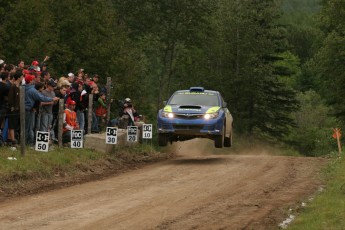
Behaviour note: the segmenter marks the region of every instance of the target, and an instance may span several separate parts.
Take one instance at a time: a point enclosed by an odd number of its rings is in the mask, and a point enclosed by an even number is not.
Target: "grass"
[[[57,148],[55,150],[47,152],[37,152],[33,150],[27,149],[25,157],[21,157],[19,150],[13,151],[7,147],[0,148],[0,182],[1,186],[17,181],[23,181],[35,178],[46,179],[52,178],[58,174],[65,174],[72,175],[93,170],[93,167],[120,167],[121,165],[135,163],[152,160],[164,157],[164,155],[156,152],[152,146],[143,144],[138,146],[126,147],[116,147],[116,151],[111,154],[100,153],[93,150],[83,149]],[[11,160],[11,158],[15,158],[17,160]]]
[[[341,159],[335,157],[324,171],[324,177],[326,182],[326,186],[324,191],[317,196],[311,203],[308,203],[306,207],[302,209],[301,213],[297,217],[295,221],[287,228],[290,230],[310,230],[308,229],[316,230],[320,229],[324,230],[338,230],[345,229],[345,160],[343,156]]]

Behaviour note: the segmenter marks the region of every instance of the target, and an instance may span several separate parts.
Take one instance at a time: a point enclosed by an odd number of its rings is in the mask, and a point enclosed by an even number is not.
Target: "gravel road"
[[[198,140],[183,145],[178,148],[180,156],[175,159],[153,164],[143,168],[105,179],[34,195],[5,201],[0,204],[0,229],[127,229],[278,229],[278,224],[286,218],[289,208],[294,208],[299,203],[306,200],[316,192],[320,186],[319,171],[326,164],[326,159],[316,158],[274,156],[253,151],[244,155],[234,154],[226,154],[218,155],[205,152],[199,153],[196,149],[201,146]]]

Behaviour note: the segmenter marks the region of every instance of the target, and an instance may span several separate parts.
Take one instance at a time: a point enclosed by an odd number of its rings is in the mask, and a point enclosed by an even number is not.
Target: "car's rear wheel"
[[[223,146],[225,134],[225,126],[223,126],[223,131],[221,135],[219,135],[215,136],[214,142],[215,146],[215,148],[222,148]]]
[[[159,146],[167,146],[168,142],[169,139],[167,134],[163,133],[158,133],[158,142]]]
[[[231,147],[232,145],[232,132],[230,132],[230,136],[228,137],[225,136],[224,139],[224,147]]]

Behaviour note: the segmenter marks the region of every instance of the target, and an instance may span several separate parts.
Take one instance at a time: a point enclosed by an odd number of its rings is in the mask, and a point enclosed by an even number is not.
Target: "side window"
[[[226,104],[222,96],[220,96],[221,98],[221,105],[224,109],[226,106]]]

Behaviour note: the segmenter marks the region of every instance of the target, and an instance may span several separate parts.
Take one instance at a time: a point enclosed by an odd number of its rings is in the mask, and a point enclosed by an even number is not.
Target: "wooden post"
[[[89,99],[88,114],[88,134],[91,134],[92,119],[93,107],[93,94],[89,94]]]
[[[20,86],[20,140],[21,152],[21,156],[24,157],[25,155],[25,144],[26,140],[25,129],[25,86]]]
[[[337,141],[338,145],[339,157],[341,157],[341,153],[342,149],[341,150],[340,136],[340,129],[336,129],[336,133]]]
[[[64,99],[60,99],[59,101],[59,105],[58,122],[58,146],[61,147],[63,146],[62,137],[63,127],[63,123],[64,107]]]
[[[110,120],[110,116],[111,100],[111,92],[110,94],[111,86],[111,77],[107,77],[107,83],[106,87],[107,91],[107,116],[106,123],[105,125],[107,126]]]

